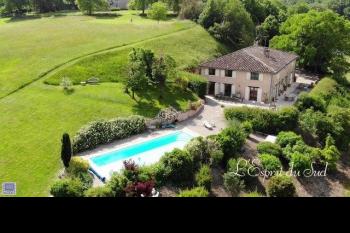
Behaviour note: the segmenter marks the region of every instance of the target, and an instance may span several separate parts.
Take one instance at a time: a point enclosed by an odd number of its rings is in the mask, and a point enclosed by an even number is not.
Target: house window
[[[225,70],[225,76],[228,77],[232,77],[232,75],[233,71],[231,70]]]
[[[209,75],[215,75],[215,69],[210,68],[209,71]]]
[[[253,72],[251,72],[251,80],[259,80],[259,73]]]

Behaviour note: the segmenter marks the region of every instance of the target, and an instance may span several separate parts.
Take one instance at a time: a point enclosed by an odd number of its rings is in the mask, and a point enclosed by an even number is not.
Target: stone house
[[[201,75],[205,76],[208,80],[208,95],[233,97],[248,101],[252,101],[260,103],[270,103],[276,100],[295,80],[295,75],[296,61],[298,56],[292,53],[277,50],[265,47],[255,46],[251,46],[201,64],[200,69]]]

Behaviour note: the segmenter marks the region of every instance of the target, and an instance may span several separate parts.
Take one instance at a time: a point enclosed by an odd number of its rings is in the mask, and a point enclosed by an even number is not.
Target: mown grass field
[[[171,20],[159,23],[152,20],[147,20],[140,17],[129,12],[120,12],[121,16],[104,18],[96,17],[92,17],[70,14],[67,16],[60,16],[44,17],[36,19],[18,20],[1,20],[0,35],[0,98],[27,83],[38,78],[38,76],[54,66],[68,61],[77,57],[111,47],[115,47],[137,42],[193,27],[193,23],[186,21],[179,21]],[[130,18],[134,19],[130,23]],[[105,19],[109,23],[104,23]]]
[[[47,196],[50,185],[57,177],[57,173],[62,166],[60,160],[60,139],[63,132],[67,132],[72,135],[83,125],[93,120],[138,114],[150,117],[155,115],[160,109],[170,105],[183,109],[187,107],[187,102],[197,98],[193,93],[169,86],[164,93],[164,98],[159,100],[157,90],[153,90],[139,102],[133,101],[124,91],[124,85],[120,82],[107,82],[94,86],[75,86],[72,94],[66,95],[59,86],[47,85],[44,81],[57,83],[62,73],[78,80],[92,75],[101,77],[105,81],[116,81],[123,78],[121,71],[128,51],[134,46],[151,48],[156,51],[173,55],[180,66],[185,67],[213,56],[219,52],[221,47],[204,29],[188,21],[169,20],[164,22],[158,22],[138,17],[130,12],[122,12],[120,16],[113,18],[88,17],[75,14],[64,16],[12,21],[0,18],[0,123],[0,182],[9,181],[17,182],[17,196]],[[87,54],[99,53],[96,57]],[[106,49],[106,54],[100,54]]]

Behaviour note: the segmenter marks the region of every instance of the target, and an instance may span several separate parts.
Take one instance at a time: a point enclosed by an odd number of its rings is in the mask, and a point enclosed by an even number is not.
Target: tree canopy
[[[102,8],[107,8],[108,2],[105,0],[76,0],[78,7],[81,11],[89,15],[93,15],[92,14],[95,10],[104,9]]]
[[[152,4],[149,10],[148,16],[151,18],[159,21],[160,20],[165,20],[167,16],[167,5],[165,3],[161,2],[156,2]]]
[[[254,24],[249,14],[239,0],[208,0],[204,7],[203,11],[199,17],[199,21],[214,37],[236,49],[248,46],[254,41],[254,37],[255,31]]]
[[[332,11],[328,10],[320,12],[312,10],[307,13],[293,15],[281,26],[280,31],[281,35],[275,37],[270,41],[270,45],[275,48],[295,52],[300,56],[299,65],[303,68],[316,72],[323,73],[332,72],[342,76],[349,68],[349,64],[346,59],[346,56],[350,55],[350,22]]]

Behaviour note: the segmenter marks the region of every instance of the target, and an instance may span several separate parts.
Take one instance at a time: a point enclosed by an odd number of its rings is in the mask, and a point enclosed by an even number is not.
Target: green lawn
[[[109,17],[107,19],[77,15],[72,15],[56,17],[46,17],[35,19],[8,21],[8,23],[1,23],[0,32],[0,97],[10,93],[25,84],[38,78],[42,74],[54,66],[68,61],[83,55],[91,53],[111,47],[116,47],[132,43],[186,29],[193,27],[195,25],[188,21],[178,21],[172,20],[158,23],[152,20],[146,20],[127,11],[120,11],[122,15],[115,18]],[[133,18],[133,23],[128,19]],[[109,23],[102,23],[107,20]],[[3,20],[1,22],[7,22]]]
[[[100,76],[104,81],[118,81],[119,69],[118,62],[125,64],[125,57],[128,50],[134,46],[153,48],[157,51],[173,55],[182,68],[213,56],[222,48],[208,34],[205,30],[190,22],[171,20],[161,23],[131,15],[130,12],[122,12],[123,15],[115,18],[97,18],[74,14],[66,16],[14,21],[0,20],[0,54],[0,97],[1,121],[0,134],[0,182],[9,181],[17,182],[18,196],[46,196],[53,180],[57,178],[57,173],[61,167],[59,156],[60,148],[60,137],[64,131],[73,135],[81,126],[93,120],[138,114],[150,117],[157,113],[160,109],[170,105],[183,109],[187,107],[187,101],[197,99],[192,93],[170,85],[165,92],[163,100],[158,99],[159,94],[157,90],[152,90],[137,103],[123,92],[123,84],[119,82],[114,83],[108,82],[93,86],[75,86],[73,94],[65,95],[59,86],[47,85],[43,81],[56,82],[59,78],[59,74],[96,75]],[[112,52],[86,57],[85,55],[108,49]],[[40,76],[55,67],[61,67],[44,77]],[[84,70],[80,73],[75,70],[77,66]],[[74,75],[71,79],[81,79]],[[130,24],[130,16],[134,21]]]

